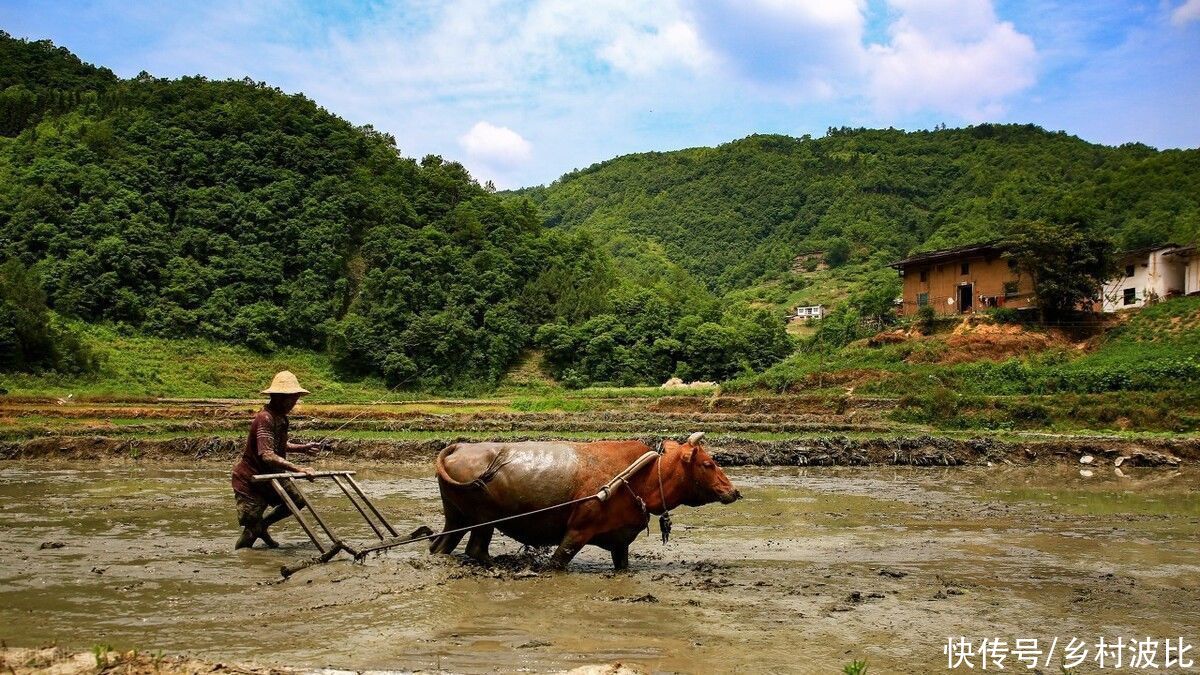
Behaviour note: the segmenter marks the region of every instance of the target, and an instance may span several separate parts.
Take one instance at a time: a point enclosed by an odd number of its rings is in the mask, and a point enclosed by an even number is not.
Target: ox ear
[[[695,447],[698,447],[700,442],[704,436],[706,432],[700,431],[701,432],[696,432],[690,435],[687,440],[687,445]]]

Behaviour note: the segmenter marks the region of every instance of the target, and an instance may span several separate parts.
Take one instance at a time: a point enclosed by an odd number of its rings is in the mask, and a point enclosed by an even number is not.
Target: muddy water
[[[169,465],[106,464],[96,468],[10,461],[0,467],[0,637],[15,647],[55,642],[84,650],[95,644],[193,653],[209,659],[351,669],[548,670],[619,660],[662,671],[834,672],[852,658],[866,658],[877,672],[944,672],[946,636],[1018,638],[1181,637],[1200,648],[1200,472],[1144,469],[1083,479],[1073,467],[965,469],[737,469],[729,472],[747,498],[732,505],[679,510],[671,543],[661,546],[657,531],[635,544],[631,573],[614,575],[603,551],[585,549],[568,575],[525,572],[515,543],[498,536],[492,554],[506,554],[508,563],[489,570],[415,549],[396,550],[359,565],[339,561],[280,581],[278,567],[314,553],[295,523],[276,526],[280,550],[231,551],[236,532],[226,465],[215,463]],[[359,467],[359,478],[400,530],[437,523],[437,490],[425,465],[379,464]],[[365,540],[370,533],[333,493],[313,488],[334,526]]]

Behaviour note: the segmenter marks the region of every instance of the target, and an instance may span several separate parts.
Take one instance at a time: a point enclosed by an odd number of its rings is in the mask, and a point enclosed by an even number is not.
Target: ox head
[[[704,435],[702,431],[691,435],[684,444],[678,446],[681,454],[680,463],[686,488],[684,492],[682,503],[691,506],[698,506],[718,501],[725,504],[731,503],[741,498],[741,494],[733,485],[724,472],[701,446],[700,442]]]

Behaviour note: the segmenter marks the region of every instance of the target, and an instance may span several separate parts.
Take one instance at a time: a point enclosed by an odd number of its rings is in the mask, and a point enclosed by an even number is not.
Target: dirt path
[[[415,550],[398,550],[358,565],[338,561],[280,581],[278,566],[313,554],[293,523],[279,528],[283,549],[232,552],[232,509],[225,462],[167,463],[139,460],[82,468],[76,463],[0,462],[0,638],[21,648],[53,641],[83,651],[95,644],[196,654],[208,660],[314,667],[553,671],[618,660],[651,670],[834,672],[853,658],[866,658],[878,672],[942,672],[947,636],[1018,638],[1179,637],[1200,646],[1200,507],[1194,497],[1200,474],[1193,468],[1128,468],[1120,477],[1110,465],[1084,479],[1076,466],[1059,463],[1022,467],[732,468],[729,473],[747,497],[734,505],[679,510],[671,544],[662,546],[655,531],[634,545],[631,574],[612,574],[604,552],[586,549],[568,575],[546,574],[506,538],[495,542],[501,564],[489,569]],[[437,524],[437,493],[426,463],[360,463],[362,482],[400,528]],[[348,507],[328,514],[338,528],[353,523]]]

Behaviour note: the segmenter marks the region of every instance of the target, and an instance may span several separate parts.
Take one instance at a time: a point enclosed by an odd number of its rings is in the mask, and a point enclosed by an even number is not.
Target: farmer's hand
[[[318,442],[309,442],[304,444],[305,451],[316,451],[322,449],[322,443]]]
[[[301,467],[300,470],[301,473],[305,474],[306,479],[311,481],[315,479],[316,472],[310,467]]]

